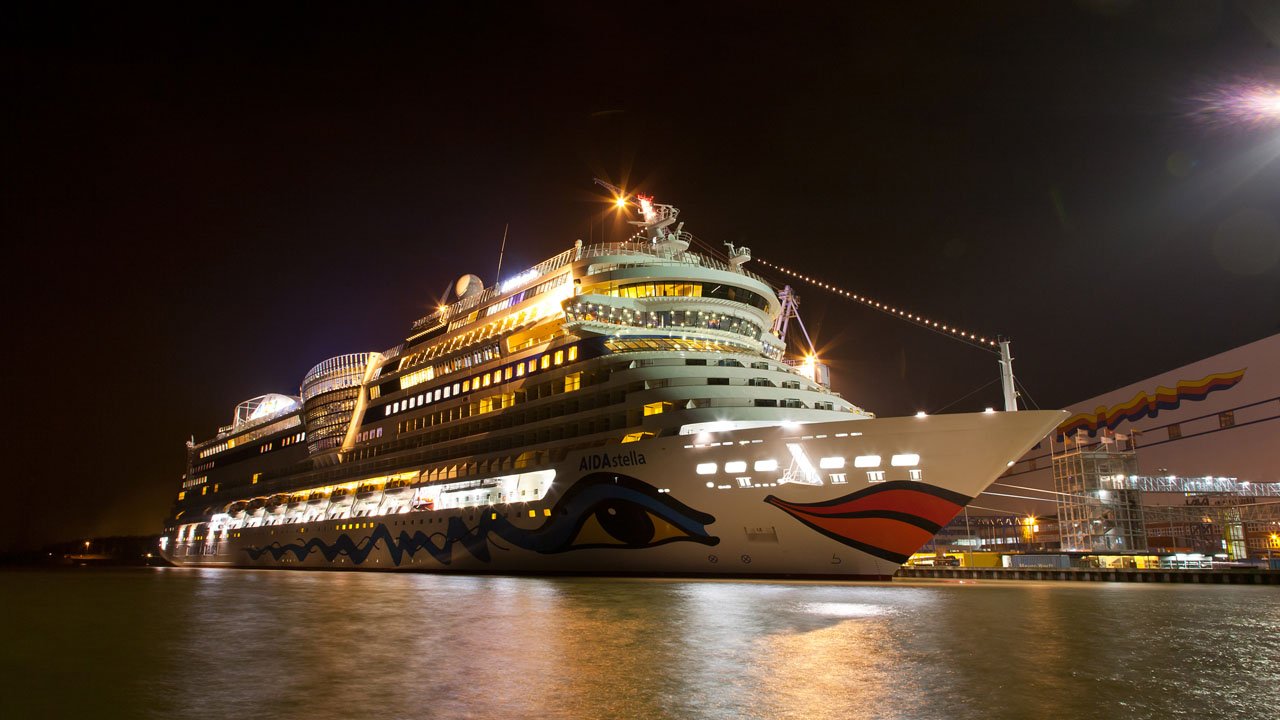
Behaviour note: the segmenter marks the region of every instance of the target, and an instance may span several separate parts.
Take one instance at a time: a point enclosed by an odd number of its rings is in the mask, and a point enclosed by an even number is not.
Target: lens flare
[[[1248,126],[1258,128],[1280,126],[1280,86],[1262,81],[1251,80],[1239,82],[1213,90],[1198,98],[1199,107],[1195,114],[1212,124]]]

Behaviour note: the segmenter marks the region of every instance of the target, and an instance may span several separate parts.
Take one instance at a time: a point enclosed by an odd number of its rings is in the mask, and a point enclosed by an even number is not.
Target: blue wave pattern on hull
[[[455,544],[459,544],[481,562],[491,562],[490,544],[496,538],[521,549],[547,554],[590,548],[639,549],[678,541],[689,541],[716,546],[720,539],[709,535],[704,527],[716,521],[713,516],[693,509],[637,479],[621,474],[601,472],[587,475],[573,485],[555,505],[549,518],[536,529],[519,528],[490,508],[475,508],[482,516],[471,528],[458,516],[449,517],[444,532],[402,531],[396,536],[382,523],[358,541],[344,533],[331,544],[320,538],[244,549],[254,562],[269,554],[277,562],[289,554],[299,561],[318,551],[329,563],[344,555],[356,565],[363,564],[382,543],[395,566],[423,551],[444,566],[452,563]]]

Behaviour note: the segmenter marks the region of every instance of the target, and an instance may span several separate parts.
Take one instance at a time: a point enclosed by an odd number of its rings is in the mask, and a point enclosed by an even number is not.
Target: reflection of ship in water
[[[455,299],[414,323],[404,342],[386,351],[344,355],[322,362],[305,375],[298,398],[271,393],[245,402],[213,439],[190,445],[188,471],[160,542],[165,556],[181,565],[483,571],[738,575],[886,576],[1061,418],[1058,412],[1018,412],[878,419],[829,390],[821,363],[784,358],[784,303],[794,299],[744,268],[751,252],[731,247],[727,262],[692,251],[676,208],[639,197],[640,233],[629,242],[576,246],[488,289],[473,275],[458,280]]]

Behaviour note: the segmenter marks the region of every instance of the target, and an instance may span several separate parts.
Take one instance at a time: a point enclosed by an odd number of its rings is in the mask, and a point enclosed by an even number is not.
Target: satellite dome
[[[484,290],[484,283],[481,278],[473,274],[467,274],[459,278],[455,284],[455,293],[458,299],[465,299],[473,296]]]

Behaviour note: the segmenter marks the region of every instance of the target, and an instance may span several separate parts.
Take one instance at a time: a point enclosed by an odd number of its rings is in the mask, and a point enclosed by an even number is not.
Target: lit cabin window
[[[891,459],[891,465],[897,467],[911,467],[919,464],[919,454],[894,454]]]
[[[469,392],[470,388],[471,381],[469,379],[463,381],[462,386],[462,392]]]
[[[528,511],[528,514],[530,518],[536,517],[536,511],[532,509]]]
[[[543,355],[540,360],[541,369],[546,369],[550,367],[551,356],[547,355]]]
[[[536,358],[528,360],[528,370],[530,373],[534,372],[537,368],[537,359]]]
[[[398,401],[392,404],[393,412],[399,412],[400,408],[400,402]]]
[[[452,386],[452,394],[455,395],[459,394],[460,390],[460,384],[455,382]]]
[[[835,456],[833,457],[826,457],[820,458],[819,467],[823,469],[840,469],[845,467],[845,458],[840,456]]]
[[[504,379],[509,380],[513,377],[513,368],[507,367],[504,371]]]
[[[881,457],[878,455],[865,455],[855,457],[854,466],[858,468],[870,468],[879,467],[881,462]]]
[[[582,372],[577,372],[565,376],[564,381],[564,392],[570,392],[580,389]]]
[[[483,376],[483,387],[489,387],[491,383],[491,377],[487,374]]]
[[[525,373],[525,366],[522,362],[515,367],[515,373],[516,377],[523,377]]]
[[[568,349],[568,360],[571,362],[576,360],[578,356],[578,350],[577,346],[573,346]]]
[[[436,400],[437,401],[441,399],[442,395],[442,389],[437,388],[434,392],[434,400]]]
[[[557,350],[554,355],[554,364],[558,366],[559,365],[563,364],[564,358],[564,350]]]
[[[386,406],[384,409],[384,415],[389,416],[392,412],[391,406]]]
[[[655,402],[644,405],[643,412],[644,416],[656,415],[671,411],[675,405],[669,402]]]
[[[696,472],[700,475],[709,475],[717,473],[717,464],[713,462],[709,463],[701,463],[696,466]]]
[[[777,470],[778,464],[777,459],[768,459],[766,460],[759,460],[755,461],[753,467],[756,472],[772,472]]]
[[[744,461],[733,461],[725,463],[725,472],[730,473],[738,473],[745,472],[747,468],[747,463]]]

